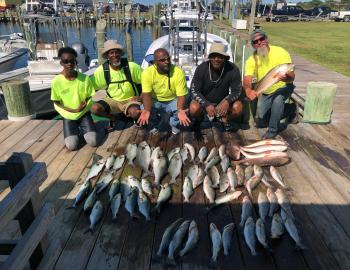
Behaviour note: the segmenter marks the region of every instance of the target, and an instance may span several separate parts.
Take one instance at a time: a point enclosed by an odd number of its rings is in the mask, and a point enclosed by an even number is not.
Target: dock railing
[[[11,191],[0,203],[0,231],[4,231],[8,224],[14,219],[18,220],[19,225],[22,235],[19,240],[12,240],[0,239],[0,255],[8,255],[6,261],[0,265],[0,269],[9,269],[18,270],[27,267],[29,261],[30,269],[50,269],[52,264],[50,258],[46,258],[44,253],[48,246],[46,235],[49,226],[55,216],[53,204],[47,203],[40,209],[38,207],[40,202],[38,200],[39,196],[39,187],[48,176],[45,163],[39,162],[33,162],[32,155],[25,153],[14,153],[8,160],[0,165],[0,180],[8,180]]]

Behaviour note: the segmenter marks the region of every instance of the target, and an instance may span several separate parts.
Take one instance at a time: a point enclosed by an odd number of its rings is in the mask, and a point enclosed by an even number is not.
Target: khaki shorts
[[[105,108],[105,105],[108,105],[109,107],[109,112],[110,114],[123,113],[127,116],[128,116],[127,111],[129,107],[135,105],[140,106],[141,104],[141,102],[135,101],[131,99],[126,100],[122,101],[117,101],[111,98],[110,98],[107,97],[97,103],[101,103]],[[102,103],[106,103],[106,104],[102,104]]]

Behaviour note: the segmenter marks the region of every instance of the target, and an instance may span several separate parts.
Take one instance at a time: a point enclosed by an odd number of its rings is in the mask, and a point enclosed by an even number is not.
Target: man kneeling
[[[230,123],[231,120],[240,116],[242,112],[242,103],[238,99],[240,96],[242,91],[242,87],[239,69],[231,62],[229,62],[229,56],[225,51],[224,44],[215,43],[210,47],[209,60],[199,65],[196,70],[191,83],[191,92],[193,100],[190,105],[190,113],[191,117],[197,120],[201,121],[206,113],[210,121],[216,118],[222,122],[226,131],[232,131],[232,126]]]

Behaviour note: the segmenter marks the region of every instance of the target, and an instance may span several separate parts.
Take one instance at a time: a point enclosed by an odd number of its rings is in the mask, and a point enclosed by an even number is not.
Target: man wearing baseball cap
[[[203,119],[206,114],[210,120],[217,119],[223,123],[226,131],[233,131],[231,120],[240,116],[242,112],[242,104],[239,98],[241,96],[242,88],[240,73],[238,68],[233,63],[229,61],[230,57],[225,50],[225,45],[221,43],[213,43],[210,48],[209,53],[209,61],[204,62],[197,67],[193,78],[191,82],[191,89],[192,101],[190,105],[190,116],[198,121]]]
[[[265,139],[274,138],[285,126],[280,123],[281,119],[287,117],[292,120],[293,116],[293,106],[285,106],[285,102],[291,95],[295,87],[293,83],[295,75],[293,70],[283,74],[279,74],[278,81],[264,92],[261,96],[257,113],[256,126],[258,128],[263,128],[268,127],[267,131],[262,137]],[[245,74],[243,80],[243,84],[247,98],[252,101],[257,98],[257,94],[254,90],[253,83],[253,78],[256,78],[256,82],[262,80],[269,71],[281,64],[292,63],[292,60],[288,52],[284,49],[280,47],[270,45],[268,41],[266,33],[259,28],[251,33],[250,40],[255,52],[247,60],[245,66]]]
[[[116,120],[116,113],[122,113],[136,121],[141,113],[140,108],[141,102],[136,85],[141,84],[141,78],[142,70],[140,66],[133,62],[128,62],[127,59],[123,58],[124,52],[123,46],[114,40],[109,40],[104,43],[102,55],[107,60],[104,64],[99,66],[94,73],[92,80],[96,90],[106,89],[107,96],[104,99],[97,102],[92,106],[92,112],[97,115],[109,118],[113,124]]]

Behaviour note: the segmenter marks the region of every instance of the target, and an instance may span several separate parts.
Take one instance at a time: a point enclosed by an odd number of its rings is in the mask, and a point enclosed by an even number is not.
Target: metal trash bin
[[[307,95],[305,101],[304,109],[303,122],[309,123],[322,124],[327,124],[331,122],[331,116],[333,109],[333,104],[335,99],[336,93],[337,85],[333,83],[323,82],[309,82],[307,86]]]

